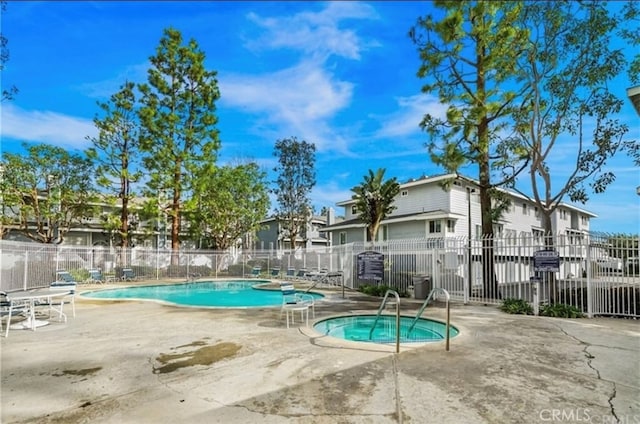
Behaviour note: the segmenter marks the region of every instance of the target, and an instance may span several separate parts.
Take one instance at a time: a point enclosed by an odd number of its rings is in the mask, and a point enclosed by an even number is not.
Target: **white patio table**
[[[50,316],[52,311],[58,312],[60,318],[66,322],[66,315],[63,311],[64,299],[60,299],[60,303],[59,307],[54,306],[52,302],[52,298],[57,297],[64,297],[72,294],[72,290],[62,290],[58,289],[40,288],[42,289],[8,292],[5,296],[10,303],[9,310],[9,317],[10,317],[14,306],[27,304],[28,308],[28,316],[26,320],[12,325],[7,325],[5,337],[8,337],[9,328],[14,329],[30,329],[34,332],[37,327],[43,326],[50,323],[44,320],[36,320],[35,315],[35,311],[36,301],[42,300],[47,302],[50,309]]]

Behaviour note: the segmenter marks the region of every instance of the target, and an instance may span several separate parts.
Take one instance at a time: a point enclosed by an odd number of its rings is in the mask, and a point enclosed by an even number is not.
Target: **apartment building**
[[[471,179],[450,174],[429,177],[423,177],[400,184],[400,191],[393,202],[396,207],[393,213],[382,221],[376,241],[431,238],[477,238],[482,237],[480,200],[476,183]],[[494,233],[496,237],[507,239],[525,233],[542,238],[543,233],[541,212],[535,204],[516,192],[505,191],[511,199],[511,206],[494,225]],[[338,202],[337,206],[344,208],[344,221],[327,226],[325,230],[331,237],[334,245],[366,241],[366,224],[359,218],[355,199]],[[578,237],[588,232],[591,219],[597,215],[583,209],[562,203],[552,215],[552,233]]]

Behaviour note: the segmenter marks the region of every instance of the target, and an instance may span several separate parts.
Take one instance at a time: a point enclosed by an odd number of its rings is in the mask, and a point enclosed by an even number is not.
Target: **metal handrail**
[[[389,294],[394,294],[396,301],[396,353],[399,353],[400,339],[400,297],[397,291],[391,290],[387,290],[379,308],[375,319],[369,335],[369,340],[371,340],[375,327],[380,317],[382,311],[387,301]]]
[[[446,351],[449,351],[450,339],[450,308],[449,304],[450,298],[448,291],[440,287],[435,287],[437,288],[433,288],[413,320],[407,332],[407,338],[413,329],[415,325],[420,318],[426,307],[428,303],[431,299],[436,291],[440,291],[441,293],[445,295],[446,309]]]

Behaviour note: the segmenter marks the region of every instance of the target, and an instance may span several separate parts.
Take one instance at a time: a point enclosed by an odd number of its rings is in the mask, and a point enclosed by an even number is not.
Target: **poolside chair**
[[[75,279],[68,271],[63,270],[59,270],[57,271],[56,272],[56,283],[65,283],[74,285],[78,283]]]
[[[100,269],[90,269],[88,270],[89,274],[89,277],[87,281],[87,282],[92,283],[97,283],[102,284],[106,282],[105,278]]]
[[[137,277],[134,272],[131,268],[123,268],[122,270],[122,274],[121,279],[124,281],[132,281],[137,279]]]
[[[295,268],[291,268],[291,267],[287,269],[286,276],[292,278],[296,277],[295,276],[295,272],[296,272]]]
[[[279,267],[275,267],[271,269],[271,277],[273,277],[278,278],[280,274],[280,269]]]
[[[306,277],[307,272],[306,268],[301,268],[301,269],[297,271],[296,278],[303,279],[307,278]]]
[[[303,319],[305,312],[308,320],[308,312],[310,308],[315,319],[315,305],[314,298],[312,295],[304,293],[299,293],[295,288],[293,284],[289,282],[285,282],[280,284],[282,295],[282,306],[280,316],[284,311],[287,315],[287,328],[289,325],[289,312],[293,318],[293,312],[297,311],[301,311],[301,317]]]
[[[78,284],[68,271],[57,271],[56,276],[56,281],[50,283],[49,288],[51,290],[65,290],[70,293],[62,299],[61,297],[58,303],[51,298],[46,304],[51,308],[53,306],[58,306],[61,316],[62,314],[62,309],[65,299],[69,298],[69,302],[72,306],[72,312],[74,319],[76,315],[75,310],[75,296],[77,284]]]
[[[261,267],[259,266],[254,266],[251,272],[251,276],[256,278],[260,276],[261,272]]]
[[[7,299],[7,293],[3,291],[0,291],[0,334],[2,331],[2,319],[6,316],[6,323],[5,321],[6,328],[5,333],[5,337],[8,337],[9,328],[11,324],[11,320],[13,316],[24,315],[28,310],[29,306],[26,301],[21,303],[11,302]]]

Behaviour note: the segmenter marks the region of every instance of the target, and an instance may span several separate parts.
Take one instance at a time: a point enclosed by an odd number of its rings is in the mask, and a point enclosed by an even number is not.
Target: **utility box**
[[[417,275],[413,277],[414,295],[415,299],[426,299],[432,289],[432,284],[431,277],[426,275]]]

